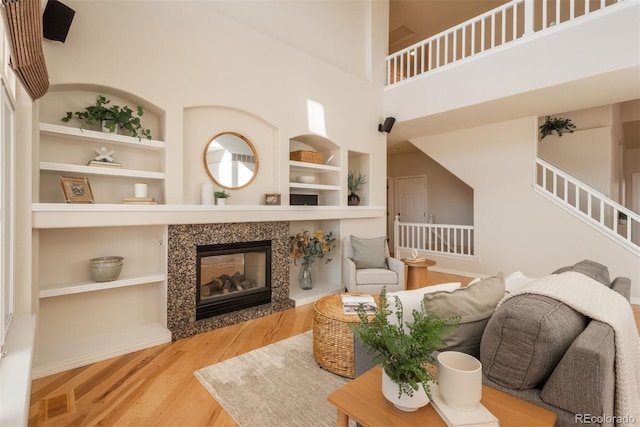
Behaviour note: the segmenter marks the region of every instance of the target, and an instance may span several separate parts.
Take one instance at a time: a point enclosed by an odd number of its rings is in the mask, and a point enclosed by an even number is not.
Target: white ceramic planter
[[[409,396],[403,393],[399,398],[399,385],[392,381],[383,368],[382,373],[382,391],[384,396],[388,400],[398,409],[407,412],[413,412],[428,404],[430,400],[420,382],[418,390],[414,390],[413,396]]]
[[[216,201],[216,205],[225,205],[226,203],[226,198],[217,198]]]
[[[474,357],[464,353],[452,351],[446,351],[441,353],[437,356],[438,376],[438,387],[440,394],[447,405],[460,411],[473,411],[477,406],[481,399],[482,393],[482,364]]]

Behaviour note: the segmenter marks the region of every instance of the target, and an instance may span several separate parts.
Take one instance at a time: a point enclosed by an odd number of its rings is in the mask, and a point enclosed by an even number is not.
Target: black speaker
[[[381,132],[385,132],[390,133],[391,130],[395,122],[395,118],[393,117],[387,117],[384,122],[384,123],[378,125],[378,131]]]
[[[65,42],[70,27],[75,14],[75,11],[57,0],[48,0],[48,1],[43,14],[43,34],[46,39]]]
[[[318,195],[302,194],[290,194],[290,205],[294,206],[295,205],[318,205]]]

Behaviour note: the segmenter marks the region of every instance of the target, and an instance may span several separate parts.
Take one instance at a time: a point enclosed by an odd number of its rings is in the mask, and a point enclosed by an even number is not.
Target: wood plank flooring
[[[313,305],[309,304],[286,311],[174,342],[140,351],[46,377],[34,380],[32,386],[29,426],[133,426],[137,427],[152,426],[156,427],[173,426],[237,426],[233,420],[201,385],[192,373],[199,369],[312,329]],[[429,284],[461,281],[466,284],[470,278],[429,271],[428,276]],[[634,306],[635,321],[640,325],[640,307]]]

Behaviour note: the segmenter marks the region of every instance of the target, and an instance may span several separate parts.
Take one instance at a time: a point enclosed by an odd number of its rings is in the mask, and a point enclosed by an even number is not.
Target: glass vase
[[[313,289],[313,276],[311,268],[311,265],[304,265],[304,263],[301,267],[298,278],[298,282],[300,287],[305,290]]]

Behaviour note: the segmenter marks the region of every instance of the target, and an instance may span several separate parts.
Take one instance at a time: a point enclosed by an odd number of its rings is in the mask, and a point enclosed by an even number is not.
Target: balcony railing
[[[625,0],[514,0],[388,56],[386,60],[387,66],[387,87],[411,80],[430,72],[508,44],[554,26],[565,24],[624,1]]]
[[[455,256],[460,257],[473,257],[474,253],[473,243],[474,235],[474,227],[467,225],[456,225],[424,223],[403,223],[396,217],[394,224],[394,254],[398,254],[399,251],[410,252],[415,249],[420,253],[426,253]]]

